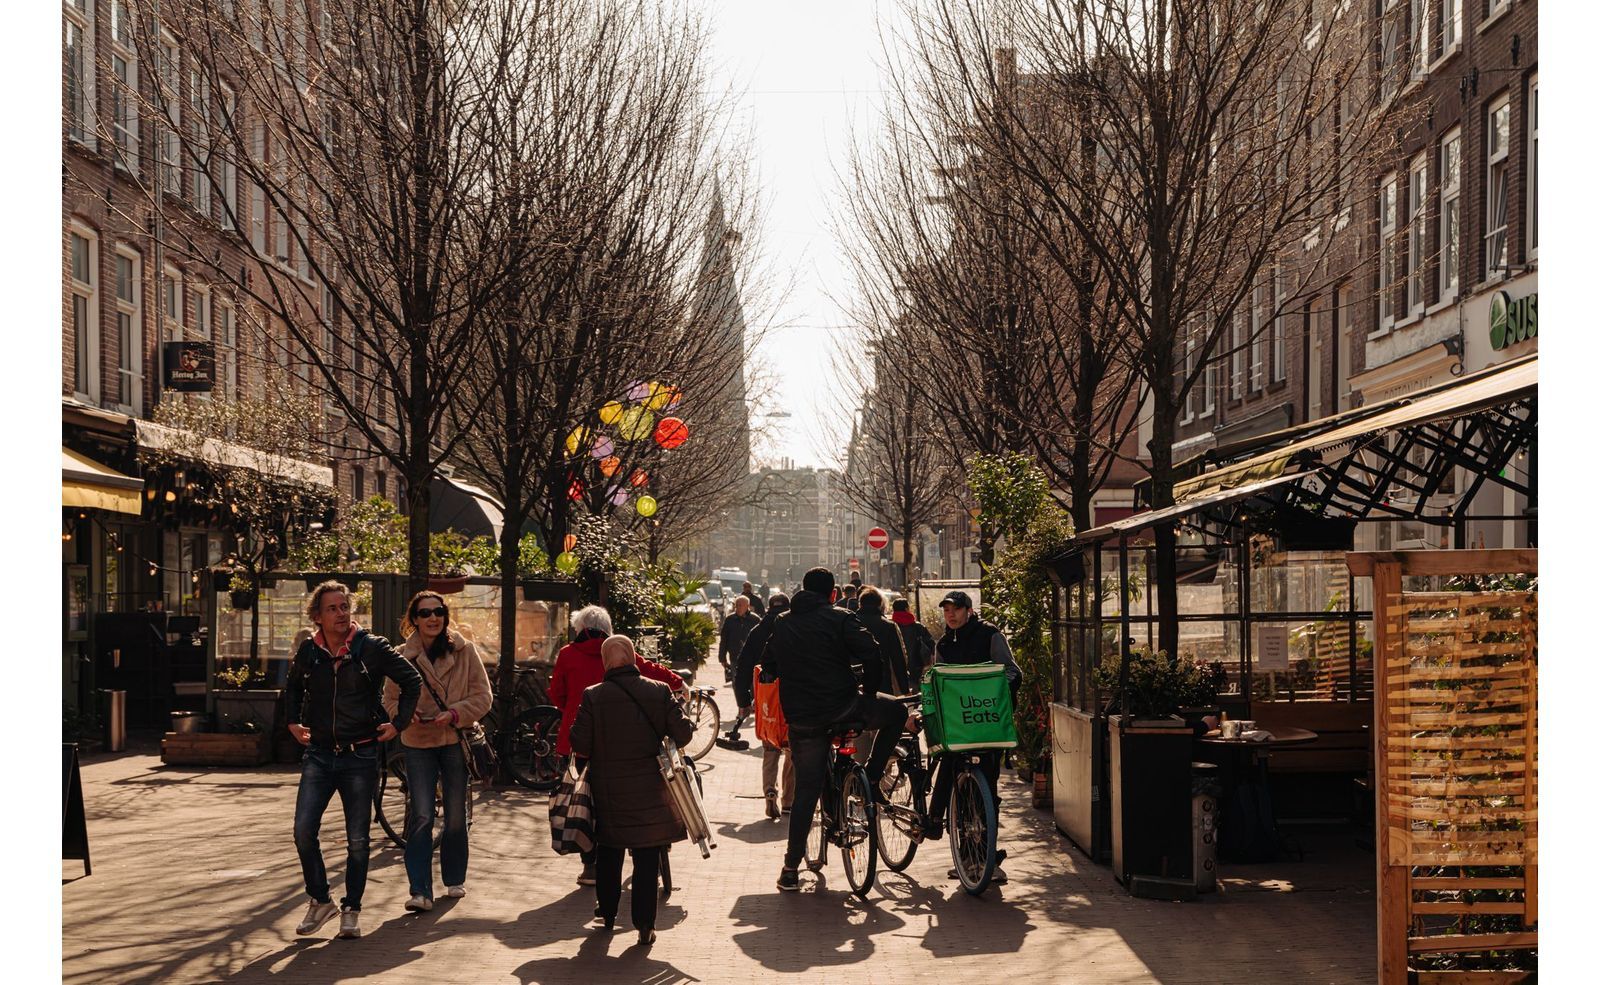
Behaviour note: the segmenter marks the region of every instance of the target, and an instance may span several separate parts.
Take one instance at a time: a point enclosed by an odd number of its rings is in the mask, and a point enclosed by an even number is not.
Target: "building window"
[[[1392,175],[1385,178],[1381,184],[1378,202],[1380,246],[1378,260],[1378,332],[1386,331],[1392,327],[1395,318],[1393,288],[1396,269],[1397,201],[1397,179]]]
[[[1236,400],[1242,399],[1245,392],[1246,377],[1247,317],[1245,313],[1236,309],[1230,324],[1230,396]]]
[[[157,150],[161,161],[162,188],[168,194],[181,195],[183,191],[180,138],[182,132],[181,57],[175,41],[164,35],[159,50],[157,106],[158,120]]]
[[[192,200],[196,211],[209,218],[211,214],[212,168],[211,156],[212,150],[212,120],[209,82],[198,69],[190,72],[190,90],[192,126],[194,134],[193,147],[195,162],[192,187]]]
[[[1280,267],[1274,266],[1272,270],[1272,302],[1274,309],[1271,313],[1271,335],[1270,344],[1271,378],[1273,382],[1284,382],[1287,376],[1287,331],[1285,310],[1287,306],[1287,283]]]
[[[1218,359],[1214,357],[1206,361],[1203,385],[1203,398],[1199,416],[1206,417],[1212,415],[1215,411],[1218,385],[1219,365]],[[1199,341],[1203,344],[1216,329],[1208,314],[1201,319],[1201,335]]]
[[[184,300],[181,274],[172,268],[167,268],[164,272],[162,282],[162,308],[165,336],[168,341],[179,341],[183,340],[184,314]]]
[[[218,349],[216,362],[223,398],[230,401],[237,399],[238,385],[238,362],[235,311],[231,303],[219,302],[216,309],[216,317],[218,332]]]
[[[220,92],[220,107],[222,118],[223,134],[228,135],[224,142],[224,150],[221,156],[218,178],[222,197],[221,227],[225,230],[236,229],[238,204],[237,197],[237,170],[232,149],[232,138],[236,121],[236,98],[230,87],[222,86]]]
[[[1401,69],[1402,55],[1403,19],[1405,12],[1400,0],[1383,0],[1380,21],[1380,78],[1382,98],[1388,100],[1396,90]]]
[[[267,247],[267,206],[266,191],[259,181],[252,180],[251,199],[251,216],[250,237],[252,246],[258,254],[265,254]],[[258,175],[265,168],[267,151],[266,125],[258,123],[254,128],[252,142],[253,167]]]
[[[1179,390],[1195,376],[1197,355],[1196,350],[1195,325],[1191,322],[1184,334],[1184,356],[1176,374]],[[1197,406],[1200,398],[1198,381],[1185,394],[1180,425],[1192,422],[1196,418]]]
[[[1268,341],[1267,337],[1270,299],[1267,286],[1263,280],[1258,279],[1252,290],[1249,331],[1249,388],[1251,392],[1258,392],[1264,387]]]
[[[64,0],[63,73],[65,88],[63,102],[67,118],[67,131],[69,138],[94,148],[95,144],[91,115],[94,109],[95,75],[95,3],[91,0]]]
[[[1538,81],[1536,76],[1529,81],[1528,113],[1529,141],[1526,187],[1527,207],[1527,255],[1530,260],[1537,259],[1538,241],[1538,132],[1539,120]]]
[[[112,116],[114,142],[116,147],[116,165],[136,174],[139,170],[138,65],[133,46],[133,16],[125,0],[114,0],[111,6],[112,18],[112,36],[111,65],[113,72],[112,95],[113,99]]]
[[[99,370],[101,350],[98,317],[97,275],[98,265],[98,242],[87,230],[75,230],[69,234],[71,258],[71,274],[70,283],[74,340],[74,369],[73,390],[76,397],[87,403],[98,405],[100,400]]]
[[[1407,247],[1405,271],[1406,280],[1405,287],[1406,305],[1409,315],[1420,315],[1425,307],[1424,276],[1426,252],[1426,230],[1427,162],[1425,157],[1418,157],[1411,165],[1409,172],[1407,218]]]
[[[1462,0],[1441,0],[1440,21],[1434,44],[1434,56],[1436,60],[1452,53],[1459,45],[1461,36],[1462,18]]]
[[[1410,0],[1410,47],[1411,75],[1413,79],[1420,79],[1426,75],[1432,50],[1433,38],[1432,7],[1436,0]]]
[[[136,417],[142,412],[142,398],[144,333],[142,313],[141,266],[137,254],[120,250],[116,254],[116,303],[119,352],[118,368],[120,404]]]
[[[1454,298],[1459,290],[1460,268],[1461,209],[1460,201],[1461,181],[1461,132],[1457,130],[1445,136],[1441,143],[1439,170],[1440,180],[1440,206],[1438,219],[1439,237],[1439,295],[1441,301]]]
[[[359,501],[365,499],[365,469],[361,466],[355,466],[353,470],[353,495],[355,499]]]
[[[1485,21],[1494,17],[1509,7],[1510,0],[1486,0],[1486,6]]]
[[[1508,263],[1507,238],[1509,207],[1510,102],[1508,96],[1503,96],[1490,104],[1487,116],[1486,149],[1485,269],[1484,278],[1489,281],[1504,276]]]

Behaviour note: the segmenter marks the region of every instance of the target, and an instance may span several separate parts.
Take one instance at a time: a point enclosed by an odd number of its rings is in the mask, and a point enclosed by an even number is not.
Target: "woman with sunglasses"
[[[468,835],[466,819],[467,767],[458,729],[476,723],[493,705],[489,677],[473,643],[449,627],[449,609],[441,595],[425,590],[411,598],[401,625],[405,641],[399,652],[420,672],[424,683],[411,726],[401,733],[410,798],[404,856],[411,896],[404,908],[417,912],[431,911],[433,900],[431,829],[436,785],[442,786],[444,802],[444,828],[440,842],[440,868],[448,897],[464,897],[468,857]],[[391,715],[398,698],[398,688],[388,681],[383,700]]]

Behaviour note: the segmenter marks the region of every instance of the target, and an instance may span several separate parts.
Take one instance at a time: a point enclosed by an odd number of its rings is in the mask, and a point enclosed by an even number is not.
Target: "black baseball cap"
[[[957,590],[953,590],[944,597],[938,605],[942,608],[947,605],[955,605],[959,607],[968,609],[972,608],[972,603],[970,598],[965,592]]]

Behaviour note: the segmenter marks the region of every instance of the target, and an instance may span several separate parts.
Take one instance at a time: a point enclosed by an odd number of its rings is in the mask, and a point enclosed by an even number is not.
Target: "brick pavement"
[[[624,905],[617,935],[591,931],[592,890],[574,885],[577,863],[550,852],[544,796],[521,790],[491,791],[477,804],[467,898],[440,901],[429,915],[404,913],[407,883],[399,854],[377,829],[360,941],[332,940],[333,923],[312,939],[293,935],[305,903],[290,834],[297,770],[166,768],[148,750],[91,758],[84,768],[94,875],[80,879],[81,864],[63,862],[63,980],[70,985],[121,982],[638,982],[747,982],[789,977],[877,984],[939,980],[995,981],[1001,975],[1049,982],[1366,982],[1375,975],[1371,855],[1349,850],[1345,835],[1309,839],[1306,862],[1239,868],[1217,896],[1186,905],[1134,899],[1055,832],[1046,814],[1028,808],[1025,788],[1009,775],[1003,779],[1003,838],[1011,882],[975,900],[944,876],[950,862],[944,844],[924,846],[905,876],[881,872],[877,891],[865,904],[849,895],[836,859],[821,879],[803,873],[801,894],[779,894],[774,887],[785,824],[764,819],[759,792],[759,752],[714,751],[707,759],[706,794],[720,845],[708,862],[683,845],[673,855],[678,890],[659,913],[659,942],[650,950],[635,948]],[[323,842],[337,899],[343,865],[342,824],[334,807],[324,825]]]

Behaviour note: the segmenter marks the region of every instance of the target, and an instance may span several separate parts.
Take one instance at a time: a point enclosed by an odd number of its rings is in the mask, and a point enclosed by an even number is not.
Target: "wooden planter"
[[[225,733],[243,731],[241,727],[247,723],[254,723],[256,731],[271,733],[280,727],[283,717],[283,691],[275,689],[245,689],[241,690],[220,690],[215,692],[217,723],[218,730]]]
[[[271,750],[269,736],[265,733],[169,733],[162,740],[161,755],[163,763],[171,765],[220,766],[255,766],[270,761]]]

